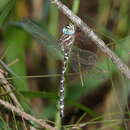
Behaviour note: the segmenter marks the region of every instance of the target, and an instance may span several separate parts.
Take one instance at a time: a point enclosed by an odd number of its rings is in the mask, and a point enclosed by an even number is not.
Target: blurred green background
[[[59,120],[57,104],[58,100],[59,84],[62,62],[57,55],[57,51],[52,48],[45,48],[49,44],[45,42],[41,44],[41,43],[31,37],[33,36],[25,31],[27,30],[22,28],[22,24],[20,24],[21,28],[15,25],[16,22],[20,21],[24,18],[28,18],[32,19],[44,30],[42,35],[47,37],[49,40],[53,36],[55,40],[59,39],[62,33],[62,28],[70,22],[69,19],[47,0],[0,0],[0,67],[9,73],[7,78],[16,89],[16,94],[25,111],[37,117],[51,121],[58,125]],[[81,84],[80,74],[75,73],[71,68],[67,70],[65,85],[66,94],[65,105],[65,127],[70,129],[75,126],[82,129],[89,130],[94,130],[99,128],[108,129],[115,129],[119,130],[130,129],[129,114],[129,99],[130,83],[125,76],[123,76],[109,58],[100,51],[88,38],[84,38],[84,35],[80,30],[76,36],[76,42],[84,49],[90,50],[95,53],[98,57],[97,63],[88,70],[83,77],[84,85]],[[96,33],[101,38],[105,41],[106,45],[110,48],[129,66],[130,60],[130,19],[130,1],[128,0],[120,1],[122,0],[60,0],[66,5],[92,28]],[[14,126],[9,124],[7,120],[1,115],[1,128],[15,129],[19,129],[19,121],[12,119]],[[14,23],[13,25],[9,23]]]

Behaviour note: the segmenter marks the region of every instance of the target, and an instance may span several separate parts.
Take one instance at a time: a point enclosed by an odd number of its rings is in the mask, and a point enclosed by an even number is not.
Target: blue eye
[[[68,35],[72,35],[76,32],[73,30],[69,29],[65,27],[64,27],[62,31],[63,33]]]

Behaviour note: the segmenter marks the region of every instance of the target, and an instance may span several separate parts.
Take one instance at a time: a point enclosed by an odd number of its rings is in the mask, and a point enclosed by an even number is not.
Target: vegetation
[[[29,0],[0,0],[0,86],[1,84],[0,93],[0,102],[1,106],[0,113],[0,129],[11,130],[31,129],[32,127],[35,129],[40,129],[41,125],[33,120],[29,121],[29,119],[23,118],[17,112],[7,109],[7,107],[1,104],[1,100],[6,101],[22,111],[24,111],[37,119],[43,119],[47,124],[60,130],[61,124],[59,114],[59,107],[58,103],[59,83],[63,58],[63,54],[57,49],[56,42],[61,36],[63,27],[70,22],[69,19],[47,0],[27,1]],[[76,44],[82,48],[91,51],[96,54],[98,58],[96,64],[89,68],[84,75],[73,71],[72,66],[76,67],[76,65],[70,63],[68,66],[68,70],[66,74],[65,89],[66,90],[65,97],[65,115],[63,124],[62,124],[65,129],[74,129],[93,130],[97,129],[114,130],[129,130],[129,101],[130,81],[121,73],[113,62],[105,55],[98,48],[89,38],[84,37],[84,33],[77,28],[76,39]],[[129,34],[130,30],[130,12],[129,14],[130,6],[130,1],[128,0],[121,1],[111,0],[100,0],[96,1],[82,0],[61,0],[66,5],[92,28],[101,39],[103,39],[107,46],[114,52],[129,66],[130,56],[130,38]],[[35,29],[21,23],[23,17],[33,19],[38,26],[42,28],[42,37],[44,37],[44,42],[37,41],[32,37],[33,33],[32,32],[28,33],[30,28]]]

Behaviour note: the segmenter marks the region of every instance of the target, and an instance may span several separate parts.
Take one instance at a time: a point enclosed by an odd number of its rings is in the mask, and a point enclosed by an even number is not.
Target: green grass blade
[[[0,25],[1,27],[3,23],[10,12],[13,7],[15,3],[15,0],[0,0]]]

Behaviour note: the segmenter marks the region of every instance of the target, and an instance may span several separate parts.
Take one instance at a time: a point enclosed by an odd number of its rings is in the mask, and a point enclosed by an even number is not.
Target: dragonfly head
[[[63,28],[62,32],[65,34],[70,35],[74,35],[75,33],[75,28],[73,24],[71,22],[70,24]]]

